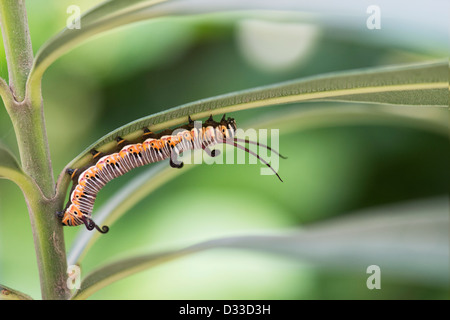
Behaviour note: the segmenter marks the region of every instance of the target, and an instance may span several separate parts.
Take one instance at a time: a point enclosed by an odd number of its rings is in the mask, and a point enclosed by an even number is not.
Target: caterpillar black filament
[[[239,143],[257,144],[284,158],[268,146],[244,139],[235,138],[236,122],[231,118],[225,119],[225,114],[220,122],[215,122],[211,117],[200,127],[196,127],[190,117],[188,124],[172,131],[166,130],[159,133],[154,133],[144,127],[141,142],[130,144],[125,140],[119,137],[117,139],[118,151],[107,155],[92,149],[92,154],[97,163],[82,169],[71,169],[67,170],[73,181],[73,185],[68,203],[63,211],[58,213],[63,225],[70,226],[76,226],[84,224],[89,231],[95,229],[104,234],[110,229],[106,226],[99,227],[91,218],[95,200],[98,192],[110,181],[126,173],[134,168],[142,166],[169,158],[171,166],[175,168],[183,168],[183,162],[177,160],[178,155],[187,150],[200,149],[204,150],[211,156],[218,156],[218,151],[208,149],[219,143],[225,143],[241,149],[256,157],[273,171],[282,182],[280,176],[267,162],[258,155]],[[170,132],[177,132],[175,135]]]

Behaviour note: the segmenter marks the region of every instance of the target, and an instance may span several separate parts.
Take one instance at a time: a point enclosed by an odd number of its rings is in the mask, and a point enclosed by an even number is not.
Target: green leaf
[[[94,36],[110,30],[136,22],[160,17],[177,16],[185,16],[224,11],[235,12],[239,10],[265,10],[270,9],[279,11],[283,10],[287,12],[305,10],[305,6],[293,0],[284,3],[270,2],[265,3],[250,1],[246,1],[232,2],[228,1],[220,2],[209,1],[202,4],[190,3],[190,1],[170,0],[111,0],[102,3],[83,14],[79,19],[80,29],[71,29],[67,27],[48,41],[38,50],[28,81],[28,90],[39,91],[41,79],[46,69],[57,59],[72,49]]]
[[[206,250],[221,248],[228,248],[262,251],[295,258],[327,270],[366,273],[367,267],[374,264],[380,267],[383,277],[393,277],[431,286],[447,286],[449,277],[448,246],[448,205],[446,197],[400,204],[367,210],[332,221],[323,222],[308,226],[303,229],[282,234],[222,238],[200,243],[183,249],[151,254],[125,259],[112,263],[93,271],[85,277],[78,292],[74,295],[73,299],[85,299],[100,289],[118,280],[135,273],[187,255]]]
[[[89,152],[93,149],[100,151],[107,152],[115,147],[115,138],[120,136],[131,141],[142,135],[142,128],[148,127],[153,131],[165,129],[187,122],[189,114],[194,120],[213,115],[260,107],[296,103],[306,101],[345,101],[390,104],[402,106],[429,106],[448,107],[448,65],[446,61],[402,66],[388,67],[380,67],[351,71],[339,72],[299,79],[278,84],[241,91],[193,102],[133,121],[111,132],[95,142],[70,163],[69,167],[74,168],[81,167],[89,163],[91,159]]]
[[[244,127],[259,128],[283,128],[283,134],[328,126],[359,125],[378,125],[378,124],[410,127],[415,129],[424,130],[447,136],[448,132],[448,124],[446,118],[446,110],[440,109],[430,113],[428,109],[417,110],[413,115],[407,112],[402,112],[395,109],[396,113],[392,112],[394,108],[387,106],[375,106],[369,107],[361,105],[345,106],[338,107],[323,107],[311,110],[294,109],[283,113],[273,112],[267,113],[245,124]],[[194,165],[187,165],[181,170],[175,170],[168,165],[167,160],[151,166],[141,174],[130,181],[118,191],[101,207],[94,214],[94,219],[98,224],[111,226],[141,200],[148,196],[164,184],[195,167]],[[100,233],[88,231],[83,228],[77,236],[68,256],[68,265],[80,263],[94,243],[100,238]]]
[[[10,288],[3,285],[0,285],[0,300],[33,300],[31,297],[16,290],[14,290]]]
[[[202,1],[176,0],[110,0],[102,3],[80,16],[80,29],[65,28],[41,47],[37,53],[31,74],[28,83],[39,82],[45,70],[58,58],[88,39],[107,31],[136,22],[160,17],[175,16],[189,16],[208,13],[225,12],[246,12],[245,17],[250,17],[252,13],[259,12],[259,16],[265,12],[264,18],[279,19],[281,11],[285,13],[284,18],[293,17],[298,21],[300,16],[305,21],[311,21],[312,17],[324,17],[328,18],[319,20],[323,24],[327,24],[333,26],[337,24],[342,28],[342,22],[345,18],[346,25],[350,24],[354,28],[360,28],[360,20],[355,18],[358,13],[358,9],[349,12],[348,7],[344,10],[338,6],[333,7],[332,11],[338,16],[330,20],[328,10],[324,10],[323,6],[312,4],[305,5],[305,3],[293,0],[287,1],[247,1],[243,0],[235,1],[214,1],[206,0]],[[425,35],[431,34],[435,37],[437,32],[440,37],[446,36],[440,29],[428,28],[422,25],[421,30],[425,30],[420,40],[426,41]],[[396,41],[403,41],[405,38],[403,34],[393,30]],[[395,11],[391,12],[398,18],[402,17],[403,11]],[[411,8],[417,12],[421,6]],[[314,14],[306,17],[304,13]],[[437,6],[437,10],[446,8]],[[413,23],[408,27],[414,27]]]
[[[80,29],[72,28],[65,28],[59,33],[44,44],[38,51],[29,77],[28,84],[39,87],[41,78],[46,69],[56,60],[61,56],[91,37],[95,35],[129,23],[149,18],[151,15],[147,17],[137,18],[136,13],[166,0],[114,0],[112,1],[106,1],[98,6],[90,10],[80,17]]]
[[[245,17],[255,16],[255,12],[259,12],[258,16],[267,19],[294,19],[298,21],[300,16],[305,21],[305,13],[313,13],[315,17],[328,17],[329,13],[320,5],[305,4],[294,0],[282,1],[224,1],[154,0],[111,0],[102,3],[84,14],[80,18],[80,29],[65,28],[42,46],[37,52],[34,63],[27,82],[27,90],[32,100],[38,99],[41,86],[41,79],[46,69],[57,59],[72,49],[94,36],[135,22],[162,17],[190,16],[208,13],[226,12],[241,13],[245,12]],[[354,14],[341,11],[337,6],[337,19],[320,19],[321,23],[335,24],[345,19],[346,24],[352,19],[354,29],[356,24],[359,30],[360,21],[354,18]],[[401,41],[406,37],[397,35],[394,39]],[[306,16],[307,21],[311,21],[311,16]],[[401,18],[401,13],[395,12],[397,16]]]

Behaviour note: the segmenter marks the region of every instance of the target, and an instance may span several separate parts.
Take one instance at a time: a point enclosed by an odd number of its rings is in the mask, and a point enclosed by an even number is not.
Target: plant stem
[[[42,110],[42,106],[37,107],[32,105],[29,99],[25,99],[22,103],[13,102],[7,106],[16,134],[21,158],[22,168],[25,173],[33,179],[38,188],[29,192],[22,190],[26,199],[32,228],[41,285],[42,299],[66,299],[71,295],[66,285],[67,273],[67,265],[64,238],[61,222],[56,218],[56,212],[61,209],[64,199],[64,195],[55,198],[55,188],[48,147]]]
[[[23,171],[33,180],[37,187],[29,190],[23,189],[29,212],[35,246],[43,299],[66,299],[71,295],[66,285],[67,273],[67,266],[63,233],[61,224],[56,217],[56,211],[60,209],[64,200],[60,197],[55,197],[55,184],[51,164],[44,119],[42,98],[39,91],[39,99],[32,100],[27,96],[26,89],[27,78],[33,62],[33,55],[24,0],[0,0],[0,19],[8,67],[10,92],[3,85],[2,96],[6,108],[11,118],[17,139]]]
[[[9,84],[17,101],[22,101],[25,97],[25,90],[27,78],[32,66],[33,58],[33,52],[29,32],[25,4],[25,0],[0,0],[0,7],[1,27],[5,46],[5,50],[8,66]]]

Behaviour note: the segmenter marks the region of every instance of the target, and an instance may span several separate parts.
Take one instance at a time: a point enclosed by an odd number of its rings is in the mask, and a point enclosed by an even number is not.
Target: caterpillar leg
[[[145,127],[141,130],[143,130],[143,135],[144,139],[146,139],[150,137],[153,137],[154,135],[154,134],[149,128]]]
[[[57,211],[56,214],[58,218],[62,220],[64,212],[65,211]]]
[[[126,140],[119,136],[116,138],[117,146],[121,147],[121,146],[125,145]]]
[[[78,168],[76,169],[70,169],[70,168],[66,170],[66,172],[69,176],[70,174],[71,179],[74,180],[75,180],[77,172],[78,172]]]
[[[95,150],[97,149],[92,149],[90,152],[93,157],[94,161],[95,160],[99,158],[104,155],[103,154],[103,153],[99,151]]]
[[[216,156],[220,155],[220,150],[215,149],[211,150],[208,147],[202,146],[202,148],[208,155],[208,156],[212,157],[216,157]]]
[[[170,157],[170,161],[169,162],[171,167],[174,168],[181,169],[184,165],[185,164],[181,161],[178,161],[177,158],[177,154],[174,152],[172,152]]]

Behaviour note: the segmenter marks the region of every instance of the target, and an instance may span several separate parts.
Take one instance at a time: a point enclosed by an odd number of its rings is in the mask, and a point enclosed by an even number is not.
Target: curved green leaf
[[[222,3],[215,3],[211,2],[200,5],[196,5],[192,6],[189,1],[165,0],[112,0],[104,2],[90,10],[81,16],[79,22],[81,27],[78,29],[65,28],[42,46],[37,52],[34,63],[28,78],[27,87],[28,95],[33,99],[39,99],[39,94],[41,86],[41,80],[45,71],[53,62],[66,53],[80,44],[98,34],[123,26],[136,22],[154,18],[181,15],[189,15],[209,13],[218,11],[255,10],[261,9],[288,10],[303,8],[305,5],[300,5],[296,1],[290,0],[285,3],[277,3],[269,2],[265,4],[250,1],[243,3],[230,3],[229,1]]]
[[[306,78],[232,93],[190,103],[139,119],[123,126],[106,135],[95,142],[68,164],[59,176],[57,190],[59,196],[65,193],[70,182],[69,176],[65,174],[65,169],[82,167],[90,163],[92,159],[90,152],[93,149],[107,153],[115,147],[115,138],[120,136],[131,141],[142,136],[142,127],[150,127],[153,132],[164,129],[186,122],[189,115],[195,120],[206,116],[253,108],[307,101],[344,101],[393,104],[400,103],[395,94],[401,95],[405,99],[401,105],[411,105],[448,107],[448,65],[446,61],[441,61],[412,65],[378,68],[372,68],[347,72],[340,72]]]
[[[272,128],[283,127],[283,133],[303,131],[312,128],[341,125],[374,125],[381,124],[385,125],[404,126],[425,130],[447,136],[448,132],[448,124],[445,117],[447,111],[439,109],[430,114],[428,109],[418,113],[420,118],[405,113],[395,114],[386,107],[380,106],[369,108],[363,106],[355,105],[351,106],[332,107],[309,110],[294,109],[281,114],[272,112],[260,117],[245,125],[245,127],[257,128]],[[161,186],[194,167],[193,165],[187,165],[181,170],[175,170],[168,165],[167,160],[150,167],[139,176],[131,180],[95,213],[94,218],[98,224],[111,226],[136,204]],[[76,238],[68,256],[68,265],[80,263],[90,248],[99,237],[100,233],[88,231],[83,228]]]
[[[213,115],[260,107],[294,103],[306,101],[340,101],[363,102],[417,106],[429,106],[448,107],[448,65],[446,61],[403,66],[375,68],[334,73],[285,82],[278,84],[241,91],[193,102],[133,121],[113,131],[99,139],[67,165],[72,168],[82,167],[91,161],[90,150],[94,149],[107,152],[115,147],[115,138],[120,136],[131,141],[142,135],[142,128],[148,127],[154,132],[187,122],[189,114],[194,120]]]
[[[312,263],[321,268],[365,273],[368,266],[375,264],[380,267],[384,277],[392,276],[432,286],[447,286],[449,277],[448,246],[448,204],[446,198],[412,202],[368,210],[328,222],[309,226],[303,229],[283,234],[221,238],[201,243],[182,249],[130,258],[111,263],[92,272],[85,277],[78,292],[74,295],[73,299],[85,299],[100,289],[118,280],[145,269],[197,252],[218,248],[226,248],[255,250],[279,254]]]
[[[360,20],[355,18],[360,14],[356,1],[353,9],[349,10],[352,6],[343,7],[338,5],[329,4],[325,11],[322,3],[307,3],[295,0],[275,1],[265,0],[255,1],[233,0],[221,1],[205,0],[201,1],[197,0],[112,0],[104,2],[82,15],[80,19],[81,29],[73,29],[65,28],[41,47],[36,55],[35,61],[28,80],[28,88],[39,89],[41,77],[45,71],[56,59],[88,39],[103,32],[135,22],[161,17],[194,15],[219,12],[240,12],[247,11],[246,16],[250,17],[250,12],[266,12],[275,11],[276,15],[266,14],[264,18],[278,19],[281,11],[287,14],[284,19],[293,15],[298,21],[298,14],[303,13],[301,17],[305,20],[304,12],[310,14],[305,18],[310,21],[312,17],[325,17],[329,19],[320,19],[320,23],[339,24],[342,28],[342,20],[346,19],[344,25],[349,25],[350,20],[353,28],[360,28]],[[420,31],[427,30],[419,41],[414,41],[422,43],[427,41],[426,36],[430,34],[445,39],[445,35],[437,25],[430,28],[429,24],[422,22]],[[416,13],[429,10],[429,6],[417,6],[412,8]],[[442,6],[435,6],[433,14],[441,15],[446,8]],[[393,38],[400,42],[405,38],[402,33],[399,33]],[[390,13],[398,18],[402,17],[403,12],[399,10]],[[330,20],[330,12],[334,12],[336,16]],[[414,28],[415,23],[407,27]],[[424,17],[419,15],[417,19]],[[392,33],[396,33],[394,29]],[[411,41],[408,37],[407,41]]]
[[[107,1],[92,9],[85,13],[80,19],[80,29],[72,28],[65,28],[59,33],[47,42],[38,50],[29,78],[29,84],[39,85],[40,79],[45,71],[54,61],[67,52],[91,37],[99,33],[107,31],[119,26],[145,19],[152,17],[150,16],[145,18],[137,19],[132,12],[145,9],[166,0],[115,0],[111,1]]]
[[[31,297],[16,290],[14,290],[10,288],[3,285],[0,285],[0,300],[33,300]]]

